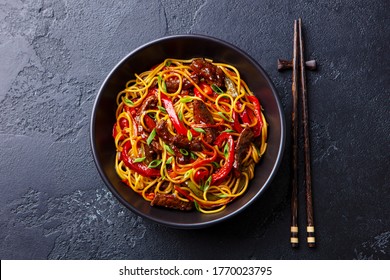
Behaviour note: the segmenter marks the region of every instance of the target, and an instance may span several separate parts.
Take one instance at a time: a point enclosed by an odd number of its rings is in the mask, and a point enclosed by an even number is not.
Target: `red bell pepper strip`
[[[205,98],[204,97],[196,87],[194,89],[194,95],[199,98],[203,100],[203,102]]]
[[[231,134],[227,132],[223,132],[215,139],[214,144],[221,148],[221,146],[225,140],[228,140],[231,135]]]
[[[147,94],[146,98],[151,95],[157,95],[158,91],[158,88],[156,87],[152,88],[149,88],[148,91],[148,96]]]
[[[250,122],[250,120],[248,114],[246,110],[243,110],[240,114],[239,112],[240,117],[244,124],[249,124]],[[242,106],[241,102],[237,101],[237,103],[236,103],[239,110],[241,110]]]
[[[170,118],[175,129],[178,134],[187,135],[187,129],[182,122],[181,123],[174,109],[173,103],[172,102],[165,94],[161,93],[161,100]]]
[[[114,139],[115,139],[118,133],[122,130],[129,127],[129,121],[125,118],[121,118],[119,121],[119,129],[117,123],[114,124],[113,129],[112,135]],[[124,138],[124,136],[121,136],[119,140],[123,140]]]
[[[236,132],[241,133],[243,129],[242,128],[238,119],[238,115],[239,116],[237,112],[235,111],[233,111],[233,127]]]
[[[216,205],[213,201],[208,201],[210,202],[204,201],[200,202],[190,195],[190,192],[187,191],[180,188],[179,186],[175,185],[174,187],[176,191],[187,199],[192,202],[196,201],[199,206],[206,207],[216,207],[224,205],[231,201],[232,199],[229,200],[229,201],[221,203]]]
[[[151,192],[153,193],[148,193],[146,194],[146,198],[150,200],[153,200],[155,196],[155,193]]]
[[[209,95],[213,95],[214,93],[214,92],[210,86],[206,83],[201,83],[200,86],[202,90],[203,90],[205,94]]]
[[[113,138],[115,139],[118,133],[117,127],[117,123],[114,123],[112,134]]]
[[[129,127],[129,123],[127,119],[125,118],[121,118],[119,121],[120,127],[122,130]]]
[[[253,127],[254,136],[257,137],[261,134],[261,132],[263,125],[262,117],[261,112],[261,108],[259,100],[254,96],[248,96],[248,98],[254,106],[254,113],[258,121],[257,125]]]
[[[160,171],[159,169],[154,169],[148,168],[145,164],[141,163],[136,163],[128,156],[128,152],[131,147],[131,143],[128,141],[123,145],[123,149],[121,153],[121,158],[126,166],[136,172],[145,177],[157,177],[161,176]]]
[[[186,198],[191,201],[195,201],[193,200],[195,199],[188,194],[190,193],[182,189],[178,186],[175,185],[174,187],[177,192],[182,195]]]
[[[209,171],[204,169],[200,169],[195,172],[194,177],[195,182],[199,184],[199,183],[204,182],[206,181],[209,176]]]
[[[212,184],[221,180],[225,178],[229,174],[233,167],[234,157],[235,152],[234,147],[234,142],[233,137],[230,133],[225,132],[221,134],[220,134],[215,141],[215,144],[219,146],[220,146],[226,139],[229,146],[229,153],[225,163],[217,172],[212,175],[212,177],[211,184]]]
[[[192,128],[191,127],[190,131],[193,137],[197,137],[200,136],[200,133],[196,131]]]
[[[212,89],[209,85],[205,83],[200,83],[199,86],[205,94],[211,96],[209,95],[214,95],[214,91]],[[205,100],[205,96],[195,87],[194,88],[194,95],[197,97],[202,98],[200,99]]]
[[[153,130],[156,126],[156,123],[155,122],[149,115],[145,114],[144,119],[145,124],[149,130]]]
[[[124,109],[127,113],[128,114],[132,116],[133,117],[135,117],[137,113],[136,109],[134,107],[130,107],[126,105],[125,104]]]
[[[127,106],[124,107],[127,114],[128,114],[130,119],[131,119],[131,123],[133,127],[133,130],[136,137],[138,134],[137,122],[136,124],[135,120],[136,112],[135,108]],[[128,123],[128,121],[129,120],[125,119],[127,122]],[[128,125],[127,123],[127,127],[129,127],[129,123]]]

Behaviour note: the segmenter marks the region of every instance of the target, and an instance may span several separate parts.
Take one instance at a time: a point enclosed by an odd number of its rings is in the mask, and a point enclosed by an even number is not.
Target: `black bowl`
[[[159,223],[178,228],[198,228],[208,226],[227,219],[238,213],[255,200],[269,185],[277,170],[281,161],[285,140],[285,123],[283,111],[276,90],[264,70],[251,58],[241,50],[234,46],[218,39],[199,35],[180,35],[162,38],[148,43],[133,51],[114,67],[103,83],[96,98],[92,113],[90,137],[93,154],[99,173],[110,190],[121,203],[139,215]],[[151,207],[142,197],[135,193],[121,181],[114,169],[115,147],[112,136],[112,127],[115,122],[116,100],[117,93],[125,87],[125,83],[133,77],[135,73],[140,73],[146,70],[168,58],[190,59],[196,57],[203,57],[212,59],[216,62],[228,63],[235,66],[239,71],[249,87],[259,99],[264,109],[265,116],[269,124],[268,139],[268,147],[262,159],[255,169],[255,177],[251,182],[245,194],[231,203],[221,212],[214,214],[203,214],[197,211],[185,212],[155,207]]]

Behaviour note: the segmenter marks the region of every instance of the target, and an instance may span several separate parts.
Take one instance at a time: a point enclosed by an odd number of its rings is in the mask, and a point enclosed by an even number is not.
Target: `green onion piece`
[[[195,129],[193,130],[199,133],[203,133],[206,134],[205,130],[201,128],[196,127],[192,128]]]
[[[190,180],[187,182],[186,182],[188,187],[194,195],[200,198],[202,198],[204,193],[199,189],[197,185]]]
[[[161,164],[162,160],[154,159],[156,160],[154,160],[151,162],[150,163],[148,166],[148,168],[155,168]]]
[[[184,178],[189,178],[192,173],[192,169],[188,170],[184,175]]]
[[[230,144],[226,143],[224,149],[224,156],[227,158],[229,154],[229,145]]]
[[[164,147],[166,151],[172,155],[176,155],[175,154],[171,147],[165,144],[164,143]]]
[[[192,101],[194,99],[192,97],[186,96],[188,97],[184,97],[180,99],[180,102],[183,103],[188,103]]]
[[[183,115],[181,111],[178,112],[178,117],[180,121],[183,121]]]
[[[169,60],[168,59],[165,63],[165,66],[168,67],[171,65],[171,61]]]
[[[123,100],[125,104],[132,106],[134,105],[134,102],[126,97],[124,97]]]
[[[197,155],[191,152],[190,153],[190,157],[195,160],[197,159]]]
[[[166,160],[166,164],[171,164],[172,163],[173,157],[170,157]]]
[[[137,158],[133,161],[136,163],[137,163],[141,162],[145,160],[145,157],[141,157],[143,158]]]
[[[162,84],[162,88],[164,93],[167,93],[167,87],[165,82],[163,79]]]
[[[209,176],[209,177],[206,181],[204,185],[204,189],[203,189],[205,193],[207,191],[211,184],[212,176]]]
[[[211,87],[213,91],[219,94],[225,93],[223,91],[223,90],[216,85],[214,84],[212,84]]]
[[[167,93],[167,89],[165,81],[164,81],[160,75],[158,77],[158,82],[161,84],[163,92],[166,93]]]
[[[200,209],[199,205],[196,200],[194,200],[194,204],[197,211],[201,212]]]
[[[223,131],[226,132],[231,133],[236,131],[231,129],[227,129]]]
[[[161,106],[157,106],[157,107],[162,113],[167,114],[167,112],[165,108]]]
[[[156,129],[154,128],[148,137],[146,143],[147,141],[147,143],[149,146],[155,137],[156,135]]]
[[[226,194],[218,194],[217,196],[220,198],[225,198],[229,196]]]
[[[221,165],[217,162],[212,162],[212,164],[213,164],[215,168],[219,168],[220,166]]]
[[[189,154],[187,150],[183,149],[178,150],[185,156],[187,156]]]
[[[224,113],[220,112],[216,113],[222,118],[227,121],[230,122],[232,121],[226,117]]]
[[[187,133],[187,137],[189,141],[191,141],[193,137],[193,136],[190,130],[188,130]]]

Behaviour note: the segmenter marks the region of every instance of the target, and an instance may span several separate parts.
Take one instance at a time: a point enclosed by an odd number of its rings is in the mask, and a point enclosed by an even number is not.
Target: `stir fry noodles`
[[[117,100],[116,122],[112,130],[117,152],[115,163],[115,168],[122,181],[154,206],[164,207],[181,210],[197,210],[204,213],[214,213],[223,210],[229,202],[244,194],[250,181],[254,176],[254,169],[267,147],[267,124],[259,101],[252,93],[236,68],[231,65],[213,62],[207,59],[197,58],[189,60],[167,59],[149,70],[135,75],[134,79],[127,82],[125,89],[118,94]]]

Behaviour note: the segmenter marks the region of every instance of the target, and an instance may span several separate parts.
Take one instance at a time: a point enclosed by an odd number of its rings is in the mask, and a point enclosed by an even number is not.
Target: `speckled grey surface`
[[[390,6],[387,1],[254,1],[204,1],[200,0],[120,1],[31,0],[21,1],[8,0],[0,2],[0,259],[291,259],[390,259],[389,185],[390,175],[389,110],[390,106],[389,79]],[[276,58],[290,58],[292,51],[292,22],[302,16],[305,29],[307,57],[318,60],[319,71],[308,74],[312,143],[314,205],[318,246],[309,250],[304,243],[296,250],[291,249],[289,243],[290,206],[289,201],[289,138],[285,156],[277,177],[263,196],[245,212],[222,224],[202,230],[178,230],[164,227],[140,218],[122,206],[108,191],[98,174],[91,155],[89,140],[89,121],[94,98],[100,85],[113,66],[127,53],[146,42],[166,35],[196,33],[209,35],[228,41],[244,50],[263,66],[278,89],[289,124],[291,73],[277,73]],[[301,227],[304,228],[304,204],[301,202]]]

